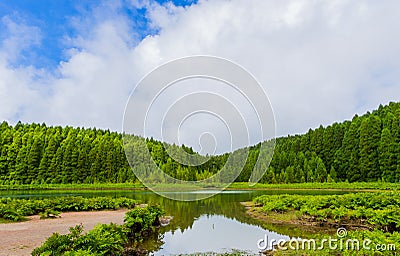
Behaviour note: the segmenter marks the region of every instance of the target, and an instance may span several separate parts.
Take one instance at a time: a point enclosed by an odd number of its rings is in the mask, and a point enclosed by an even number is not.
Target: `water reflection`
[[[221,252],[232,249],[237,249],[254,253],[258,252],[257,241],[267,235],[272,238],[279,239],[288,239],[305,235],[303,230],[297,227],[291,227],[287,225],[275,225],[262,223],[248,216],[240,202],[249,201],[256,196],[264,194],[281,194],[285,193],[296,194],[342,194],[347,192],[339,191],[295,190],[279,190],[225,191],[207,199],[196,201],[178,201],[165,198],[148,191],[111,191],[107,190],[99,191],[50,191],[0,191],[0,197],[6,197],[39,198],[58,196],[79,196],[91,197],[98,196],[127,197],[136,199],[151,205],[159,205],[165,210],[166,214],[174,217],[168,226],[160,227],[160,235],[151,238],[143,244],[145,248],[156,255],[182,254],[204,252]],[[178,196],[185,198],[199,196],[200,191],[194,192],[183,192]]]
[[[196,219],[190,229],[173,231],[166,232],[162,240],[164,244],[159,251],[155,252],[155,255],[186,254],[200,252],[225,252],[233,249],[241,251],[245,251],[251,253],[258,253],[257,241],[266,235],[272,239],[282,239],[286,240],[290,239],[289,236],[282,235],[275,232],[271,232],[255,225],[245,224],[233,219],[228,218],[222,215],[202,215],[197,219]]]

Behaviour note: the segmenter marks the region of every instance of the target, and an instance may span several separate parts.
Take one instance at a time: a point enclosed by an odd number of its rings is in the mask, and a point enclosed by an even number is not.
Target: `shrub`
[[[125,218],[125,222],[122,226],[113,223],[109,224],[98,224],[91,230],[84,235],[82,225],[78,225],[70,228],[68,234],[62,235],[55,233],[51,236],[39,247],[33,250],[32,256],[58,256],[62,255],[67,256],[81,256],[104,255],[109,255],[114,256],[123,255],[125,248],[140,241],[145,237],[156,232],[156,228],[159,224],[159,218],[163,212],[159,207],[150,206],[142,208],[135,208],[127,212]]]
[[[22,220],[27,216],[37,214],[41,214],[41,216],[46,217],[53,214],[57,215],[61,212],[72,211],[84,211],[110,209],[112,210],[120,208],[133,208],[137,203],[137,201],[133,199],[122,197],[118,198],[106,197],[85,198],[80,196],[76,197],[69,196],[71,197],[60,197],[41,199],[18,199],[4,198],[0,199],[0,219],[4,219],[12,221],[18,221]]]
[[[375,227],[385,231],[391,232],[400,230],[400,192],[396,191],[390,192],[376,192],[352,193],[341,195],[309,195],[305,196],[293,195],[265,195],[257,197],[253,200],[256,203],[262,205],[262,209],[267,212],[273,211],[278,212],[284,212],[296,210],[305,215],[311,216],[318,220],[331,219],[338,222],[349,220],[365,221]]]

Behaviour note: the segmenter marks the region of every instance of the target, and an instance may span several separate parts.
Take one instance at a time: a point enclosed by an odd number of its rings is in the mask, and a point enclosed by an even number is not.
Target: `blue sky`
[[[40,0],[36,1],[26,0],[14,0],[12,1],[0,1],[0,17],[10,17],[11,19],[37,27],[40,31],[40,43],[32,46],[21,53],[18,59],[14,65],[32,65],[39,68],[55,68],[60,61],[65,61],[66,57],[63,51],[67,46],[63,40],[64,37],[74,37],[79,34],[71,20],[75,18],[80,18],[91,13],[94,8],[101,6],[101,1],[91,1],[87,0],[81,1],[59,0],[55,1],[49,0]],[[139,37],[141,39],[147,35],[156,33],[157,32],[147,26],[146,7],[142,8],[137,8],[127,1],[123,1],[115,11],[120,15],[128,17],[131,21],[131,25]],[[177,6],[187,6],[195,3],[197,1],[191,0],[167,1],[163,0],[155,2],[162,4],[170,2]],[[0,38],[7,37],[7,29],[1,23]]]
[[[309,129],[352,118],[354,114],[362,114],[390,101],[398,101],[400,93],[400,21],[398,17],[400,1],[394,0],[383,1],[358,0],[320,1],[298,0],[277,1],[273,0],[209,0],[187,1],[117,0],[83,1],[56,1],[0,0],[0,119],[13,124],[19,121],[100,128],[121,131],[124,110],[130,95],[139,81],[148,73],[158,66],[175,59],[193,55],[213,55],[231,60],[243,66],[258,80],[268,95],[275,113],[277,136],[305,132]],[[199,136],[208,129],[215,131],[214,138],[222,138],[218,145],[229,145],[229,137],[221,124],[216,124],[214,119],[201,117],[189,119],[192,123],[183,126],[186,130],[180,132],[182,142],[199,151]],[[208,84],[191,84],[166,94],[167,98],[155,105],[154,113],[161,117],[172,102],[202,88],[215,89],[218,85]],[[238,100],[231,91],[217,89],[239,109],[244,106],[243,100]],[[251,137],[250,145],[259,142],[259,138]],[[169,131],[167,127],[175,127],[168,122],[164,128],[172,134],[177,131]],[[152,130],[161,129],[156,121]],[[254,127],[249,126],[249,133],[256,133]],[[222,152],[230,149],[223,147]]]
[[[69,1],[30,1],[26,0],[22,1],[4,1],[0,3],[0,16],[7,16],[15,20],[28,23],[39,28],[41,32],[41,37],[40,44],[33,46],[27,51],[24,52],[16,64],[29,65],[33,65],[39,67],[56,66],[59,61],[63,59],[62,52],[64,46],[62,41],[59,39],[66,35],[69,36],[74,36],[74,30],[68,22],[68,17],[76,16],[80,14],[76,3]],[[4,33],[8,33],[6,29],[2,29],[2,37],[5,37]],[[88,9],[88,5],[81,4],[81,8]]]

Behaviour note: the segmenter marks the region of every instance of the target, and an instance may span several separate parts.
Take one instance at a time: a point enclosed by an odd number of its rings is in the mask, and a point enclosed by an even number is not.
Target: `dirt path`
[[[38,216],[32,216],[29,221],[16,223],[0,224],[0,256],[11,255],[9,256],[29,255],[34,248],[41,245],[43,241],[53,233],[58,232],[62,234],[68,233],[68,228],[76,225],[82,223],[85,230],[89,230],[99,223],[109,223],[111,222],[119,224],[123,223],[124,216],[127,210],[118,210],[114,211],[81,212],[61,213],[61,218],[53,219],[40,220]]]

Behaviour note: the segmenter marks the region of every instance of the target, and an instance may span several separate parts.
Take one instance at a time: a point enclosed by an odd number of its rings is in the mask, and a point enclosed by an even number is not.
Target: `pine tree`
[[[43,179],[45,183],[50,183],[53,178],[54,178],[54,171],[53,173],[50,167],[53,159],[57,151],[57,149],[59,145],[59,134],[58,132],[54,135],[50,136],[50,139],[46,148],[44,151],[43,156],[40,162],[39,167],[38,178]]]
[[[327,178],[327,171],[325,166],[321,158],[317,157],[316,160],[316,170],[315,168],[316,180],[319,182],[325,182]]]
[[[42,156],[42,150],[43,152],[42,145],[42,137],[39,133],[38,131],[34,133],[37,134],[33,139],[33,142],[29,149],[29,152],[27,156],[27,162],[28,176],[34,183],[38,182],[38,172],[39,166]]]
[[[16,172],[12,173],[11,179],[13,179],[17,181],[17,183],[21,184],[28,183],[30,182],[30,178],[28,176],[27,168],[28,170],[27,162],[27,158],[28,150],[27,146],[22,146],[22,147],[19,151],[16,160],[15,171]]]
[[[4,180],[7,175],[9,166],[8,159],[8,153],[11,143],[12,145],[13,139],[13,131],[11,130],[6,122],[3,122],[0,126],[0,180]]]
[[[332,182],[338,181],[337,180],[337,174],[335,170],[334,165],[333,167],[332,165],[330,170],[329,175],[332,180]]]
[[[311,151],[315,152],[318,155],[322,155],[323,148],[324,134],[324,129],[321,124],[321,126],[312,133],[310,137],[311,137],[310,143],[311,143],[310,147]]]
[[[371,115],[363,120],[361,124],[360,131],[360,141],[359,145],[360,153],[359,166],[362,176],[361,180],[374,181],[378,180],[382,176],[378,174],[380,171],[379,164],[379,154],[378,149],[381,136],[381,123],[379,118]]]
[[[90,152],[91,142],[89,135],[86,134],[82,140],[79,150],[77,162],[76,171],[78,175],[78,179],[79,183],[90,183],[90,167],[89,156]]]
[[[62,183],[62,176],[63,156],[63,149],[60,145],[60,147],[58,147],[56,153],[53,158],[51,162],[49,172],[51,173],[51,177],[55,177],[51,180],[51,183]]]
[[[267,171],[263,178],[264,183],[274,184],[277,183],[275,176],[275,174],[273,168],[274,167],[269,167]]]
[[[396,145],[389,128],[383,129],[379,146],[379,162],[380,168],[382,175],[385,181],[394,182],[396,181],[397,158]]]
[[[294,172],[294,168],[292,166],[288,166],[285,171],[285,182],[288,183],[294,183],[295,181]]]
[[[363,181],[364,177],[361,173],[358,162],[359,162],[359,148],[360,128],[360,124],[361,124],[359,116],[355,116],[352,121],[349,127],[344,136],[341,151],[342,153],[337,156],[341,157],[336,161],[340,164],[337,167],[337,172],[338,176],[341,180],[358,181]]]

